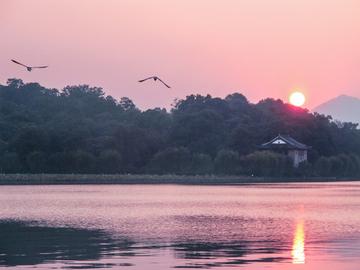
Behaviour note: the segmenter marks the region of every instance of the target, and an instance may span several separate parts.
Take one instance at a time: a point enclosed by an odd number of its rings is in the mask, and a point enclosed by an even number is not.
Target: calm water
[[[43,186],[0,186],[0,268],[80,269],[96,268],[131,269],[171,269],[175,268],[220,269],[293,269],[360,270],[360,183],[342,183],[324,184],[287,184],[236,186],[125,185]]]

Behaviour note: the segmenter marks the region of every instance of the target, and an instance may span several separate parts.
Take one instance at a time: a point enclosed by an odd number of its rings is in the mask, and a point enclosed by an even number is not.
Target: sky
[[[360,0],[354,0],[150,0],[0,0],[0,84],[4,84],[8,78],[20,78],[27,82],[37,82],[47,87],[62,88],[67,85],[86,84],[103,87],[105,92],[117,98],[125,96],[131,98],[140,109],[159,107],[169,108],[175,99],[181,99],[190,94],[209,94],[220,97],[236,92],[243,93],[252,103],[267,97],[286,99],[290,93],[296,90],[304,92],[307,98],[306,107],[310,109],[340,94],[345,94],[360,97]],[[48,69],[29,72],[10,62],[11,58],[30,65],[49,65]],[[168,89],[158,83],[150,81],[138,84],[138,80],[156,74],[173,87]]]

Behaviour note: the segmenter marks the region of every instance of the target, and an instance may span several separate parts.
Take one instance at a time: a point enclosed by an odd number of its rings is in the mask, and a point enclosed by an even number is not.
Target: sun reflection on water
[[[305,262],[305,242],[304,223],[302,219],[301,221],[297,222],[296,226],[291,255],[292,253],[292,263],[295,264],[304,264]]]

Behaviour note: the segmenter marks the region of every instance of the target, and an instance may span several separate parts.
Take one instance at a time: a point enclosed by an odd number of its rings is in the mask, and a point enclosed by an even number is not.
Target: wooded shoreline
[[[266,98],[256,103],[251,103],[242,93],[232,93],[223,98],[195,94],[175,101],[170,111],[159,108],[140,110],[129,98],[123,97],[118,100],[106,94],[102,88],[87,85],[67,86],[61,90],[46,88],[36,83],[25,83],[19,79],[9,79],[5,85],[0,85],[0,172],[4,174],[89,174],[184,175],[238,175],[241,181],[253,181],[252,175],[269,178],[330,177],[330,176],[360,178],[360,130],[355,123],[345,123],[334,121],[331,117],[311,112],[302,108],[295,107],[280,100]],[[279,135],[294,147],[302,149],[298,153],[263,146]],[[305,144],[307,154],[302,148]]]
[[[316,177],[297,178],[263,177],[235,176],[220,176],[210,175],[206,176],[192,175],[151,175],[111,174],[104,175],[96,174],[0,174],[0,185],[61,185],[84,184],[167,184],[200,185],[226,185],[249,184],[284,183],[309,182],[332,182],[355,181],[359,181],[359,178]]]

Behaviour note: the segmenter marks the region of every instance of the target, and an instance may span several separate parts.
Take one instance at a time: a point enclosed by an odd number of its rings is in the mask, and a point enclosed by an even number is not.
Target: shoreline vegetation
[[[280,100],[267,98],[251,104],[242,93],[230,94],[224,98],[220,98],[195,94],[174,102],[170,111],[160,108],[141,110],[127,97],[116,99],[107,95],[102,88],[85,85],[68,86],[61,90],[45,88],[37,83],[26,83],[18,79],[9,79],[6,85],[0,85],[0,174],[34,175],[38,174],[55,175],[90,175],[92,179],[111,179],[97,175],[142,175],[137,178],[149,182],[152,178],[143,175],[168,175],[172,177],[158,176],[154,182],[169,182],[176,175],[203,175],[195,179],[208,182],[212,179],[222,179],[222,175],[236,175],[237,182],[252,182],[258,179],[329,179],[329,177],[350,178],[360,178],[360,130],[355,123],[343,123],[334,120],[329,116],[312,113],[303,108],[295,107]],[[285,152],[260,149],[260,145],[274,138],[280,134],[285,135],[311,147],[308,152],[307,159],[294,167],[292,158]],[[222,184],[233,180],[216,180]],[[125,177],[116,177],[118,182]],[[210,178],[206,175],[217,175]]]
[[[62,185],[95,184],[99,185],[106,184],[169,184],[192,185],[230,185],[253,184],[289,183],[295,183],[304,182],[308,183],[323,182],[333,182],[356,181],[360,181],[360,178],[319,177],[294,177],[290,178],[280,177],[260,177],[238,176],[195,175],[152,175],[112,174],[56,174],[0,174],[0,185]]]

